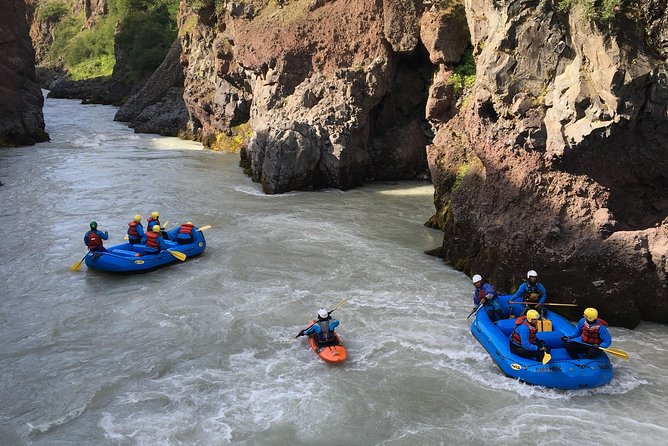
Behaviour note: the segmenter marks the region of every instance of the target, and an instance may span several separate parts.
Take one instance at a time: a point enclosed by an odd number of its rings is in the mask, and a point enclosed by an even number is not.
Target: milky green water
[[[322,443],[334,445],[545,444],[662,444],[668,434],[668,382],[667,327],[643,323],[637,330],[613,329],[614,346],[632,354],[629,363],[612,358],[616,374],[610,385],[587,391],[556,391],[529,386],[504,377],[469,331],[471,281],[423,251],[440,245],[443,234],[422,226],[433,211],[432,186],[420,182],[376,184],[345,192],[331,190],[267,196],[240,171],[237,156],[203,151],[198,144],[135,133],[112,120],[115,108],[48,99],[44,113],[52,142],[0,152],[0,225],[0,286],[0,445],[296,445]],[[206,232],[208,248],[202,257],[144,275],[111,276],[90,271],[70,272],[68,267],[85,255],[82,237],[92,219],[111,234],[107,245],[121,243],[127,223],[136,212],[146,216],[155,209],[170,226],[186,220],[214,226]],[[349,351],[349,360],[340,367],[319,362],[302,339],[293,338],[321,305],[331,308],[344,298],[350,299],[334,314],[342,321],[338,330]]]

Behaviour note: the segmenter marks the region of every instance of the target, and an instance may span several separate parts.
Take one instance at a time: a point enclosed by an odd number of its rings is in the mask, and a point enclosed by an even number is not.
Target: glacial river
[[[614,346],[630,352],[629,363],[612,357],[616,375],[609,385],[592,390],[556,391],[525,385],[504,376],[471,334],[465,318],[471,308],[469,278],[423,252],[439,245],[443,234],[422,226],[433,211],[431,185],[414,182],[374,184],[346,192],[331,190],[267,196],[239,169],[238,156],[202,150],[199,144],[137,133],[112,120],[115,108],[51,99],[46,101],[45,116],[52,142],[30,147],[0,150],[0,260],[0,445],[393,445],[662,444],[668,437],[668,326],[645,323],[633,331],[613,327]],[[127,222],[138,212],[145,218],[155,209],[172,226],[186,220],[209,226],[207,251],[199,258],[143,275],[112,276],[85,270],[70,272],[68,268],[85,254],[82,237],[92,219],[111,234],[107,246],[122,242]],[[349,361],[341,366],[330,366],[317,359],[297,334],[321,306],[332,308],[345,297],[349,300],[334,314],[342,321],[338,331],[349,350]]]

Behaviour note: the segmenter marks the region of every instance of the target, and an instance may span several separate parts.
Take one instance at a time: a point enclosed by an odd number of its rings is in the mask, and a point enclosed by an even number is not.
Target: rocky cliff
[[[459,269],[488,276],[501,290],[513,291],[529,268],[537,269],[551,299],[597,306],[610,322],[633,327],[642,319],[668,322],[667,269],[668,240],[667,109],[668,90],[666,0],[626,1],[601,13],[611,2],[539,0],[357,0],[207,1],[182,3],[179,25],[183,49],[185,102],[190,114],[190,133],[212,147],[241,151],[242,164],[267,193],[323,187],[350,188],[370,179],[421,177],[426,161],[435,186],[436,213],[428,223],[446,232],[439,254]],[[462,93],[454,87],[455,69],[469,43],[473,49],[477,74],[474,86]]]
[[[447,123],[439,125],[428,155],[435,186],[437,212],[431,223],[446,231],[441,255],[460,269],[489,276],[501,289],[513,290],[527,269],[536,269],[551,298],[596,306],[607,320],[633,328],[641,319],[668,322],[667,264],[668,246],[668,107],[668,69],[666,61],[666,1],[624,2],[615,20],[602,27],[589,17],[585,9],[577,5],[567,13],[555,9],[555,2],[471,0],[466,1],[469,28],[476,53],[478,79],[466,105]]]
[[[43,98],[39,87],[36,82],[35,69],[35,58],[28,31],[28,23],[32,15],[32,7],[26,5],[25,0],[0,0],[0,68],[0,138],[0,146],[11,146],[28,145],[48,140],[48,134],[44,132],[45,126],[42,110]]]
[[[325,187],[351,188],[371,179],[402,179],[428,177],[425,148],[433,135],[424,115],[434,67],[420,38],[420,22],[424,9],[423,1],[409,0],[362,1],[357,0],[317,1],[294,0],[279,2],[223,1],[193,12],[184,1],[180,21],[185,71],[185,101],[192,118],[191,128],[207,145],[241,148],[242,162],[253,179],[261,183],[266,193],[279,193],[291,190]],[[444,46],[441,56],[448,63],[457,62],[468,44],[468,34],[465,25],[442,30],[442,36],[432,38]],[[236,144],[220,144],[236,140]]]

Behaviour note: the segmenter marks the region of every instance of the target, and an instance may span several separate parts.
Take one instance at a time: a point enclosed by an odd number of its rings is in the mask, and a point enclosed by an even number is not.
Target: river
[[[505,377],[471,335],[465,318],[472,307],[470,279],[423,252],[440,245],[442,233],[422,226],[433,211],[431,185],[413,182],[375,184],[345,192],[330,190],[267,196],[238,168],[238,156],[204,150],[196,143],[138,134],[113,120],[114,107],[80,104],[76,101],[47,99],[44,114],[52,141],[31,147],[0,150],[0,224],[5,228],[0,234],[0,286],[0,445],[302,445],[320,443],[335,445],[390,445],[661,444],[668,436],[668,327],[644,322],[635,330],[611,328],[615,346],[631,353],[628,363],[612,357],[616,375],[610,384],[593,390],[559,391],[530,386]],[[196,259],[143,275],[114,276],[88,271],[71,272],[68,268],[85,254],[82,237],[92,219],[111,234],[107,246],[122,242],[127,222],[138,212],[145,218],[155,209],[172,225],[188,220],[207,226],[207,251]],[[349,359],[342,367],[321,363],[296,335],[321,306],[332,308],[345,297],[349,300],[334,313],[341,322],[338,330],[349,351]]]

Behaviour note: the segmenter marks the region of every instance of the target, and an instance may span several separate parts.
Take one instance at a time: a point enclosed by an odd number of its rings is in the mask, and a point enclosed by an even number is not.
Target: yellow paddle
[[[211,225],[206,225],[200,228],[198,228],[199,231],[203,231],[208,229],[212,227]]]
[[[83,262],[88,255],[90,253],[86,253],[86,255],[79,261],[73,264],[70,268],[70,270],[74,272],[79,270]]]
[[[598,348],[606,352],[619,357],[627,361],[629,360],[629,356],[628,353],[620,349],[606,348],[601,347],[599,346]]]
[[[176,258],[181,261],[185,261],[187,256],[183,253],[178,251],[173,251],[175,250],[168,249],[167,251],[171,254]]]
[[[542,364],[547,364],[551,359],[551,355],[549,353],[545,352],[542,360]]]
[[[615,356],[617,356],[627,361],[629,360],[629,356],[628,353],[620,349],[610,348],[606,348],[583,342],[579,341],[575,339],[569,339],[569,341],[574,342],[592,347],[596,347],[601,350],[611,354]]]

